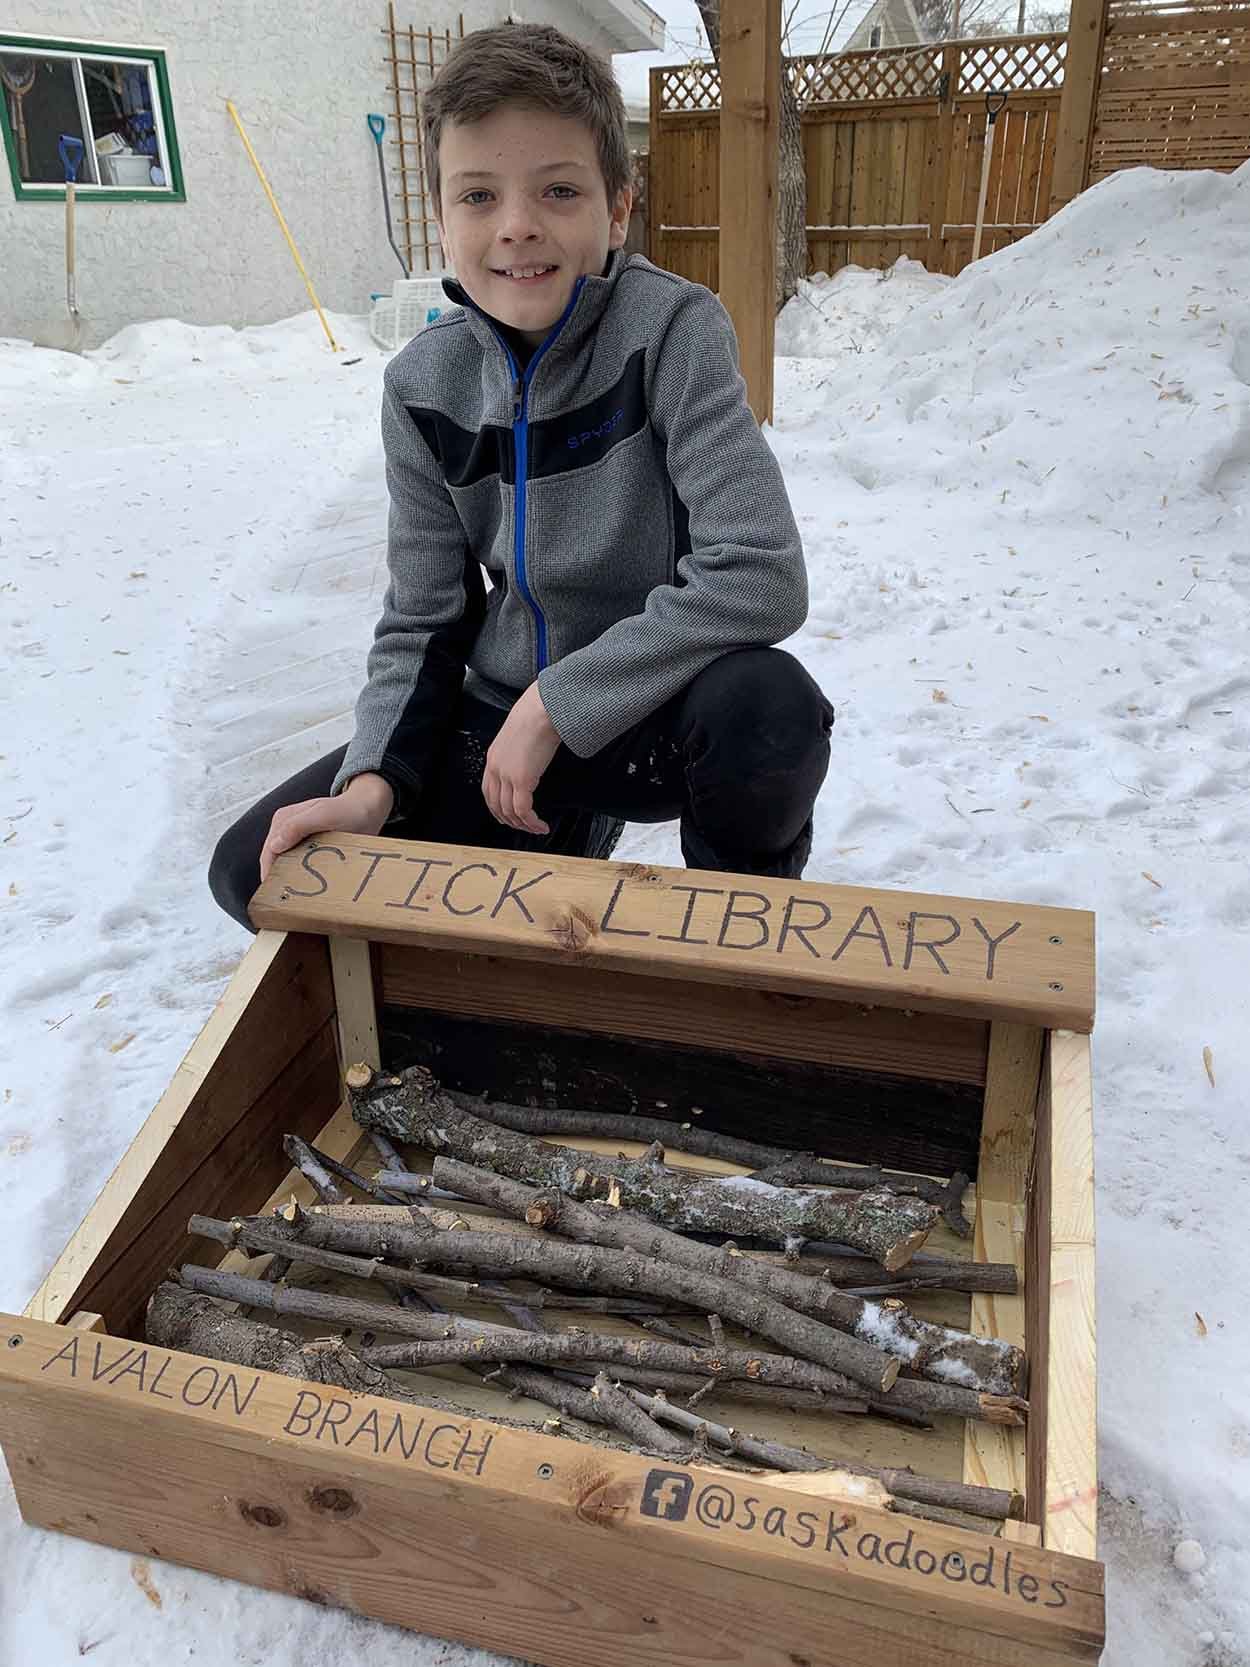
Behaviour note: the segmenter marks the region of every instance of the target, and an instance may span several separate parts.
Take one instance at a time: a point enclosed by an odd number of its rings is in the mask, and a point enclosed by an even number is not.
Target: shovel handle
[[[367,122],[375,142],[380,148],[385,130],[385,118],[378,114],[367,114]]]

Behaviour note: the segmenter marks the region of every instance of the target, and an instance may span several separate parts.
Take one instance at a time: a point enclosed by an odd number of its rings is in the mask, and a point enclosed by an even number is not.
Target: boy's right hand
[[[316,798],[281,808],[275,812],[260,857],[260,881],[265,882],[277,856],[293,848],[312,835],[324,832],[349,832],[370,836],[378,833],[390,815],[394,799],[393,789],[381,776],[368,771],[353,778],[339,795]]]

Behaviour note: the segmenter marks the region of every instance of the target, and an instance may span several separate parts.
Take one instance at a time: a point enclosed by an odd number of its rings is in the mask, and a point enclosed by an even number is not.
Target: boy
[[[423,103],[425,147],[442,244],[457,280],[444,286],[459,308],[437,319],[388,364],[381,421],[390,494],[389,584],[349,745],[308,767],[252,808],[219,842],[209,874],[215,899],[245,926],[248,899],[279,853],[320,832],[339,831],[608,857],[625,821],[681,820],[682,853],[688,866],[798,877],[811,849],[811,809],[827,768],[832,709],[803,667],[773,645],[803,624],[808,600],[802,549],[779,469],[746,404],[731,321],[710,291],[622,252],[632,200],[623,100],[608,65],[549,26],[505,25],[469,34],[450,54]]]

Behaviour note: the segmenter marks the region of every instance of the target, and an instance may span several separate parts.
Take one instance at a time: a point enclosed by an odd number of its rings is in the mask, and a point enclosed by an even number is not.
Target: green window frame
[[[80,176],[75,193],[78,204],[98,200],[108,202],[127,201],[186,202],[181,160],[174,120],[165,52],[161,49],[93,42],[89,43],[50,36],[29,36],[0,31],[0,54],[44,59],[59,58],[75,63],[75,84],[80,90],[79,105],[89,152],[92,144],[82,91],[81,59],[131,63],[147,66],[155,93],[152,112],[158,148],[166,179],[163,185],[115,186]],[[20,177],[18,141],[10,118],[9,93],[0,80],[0,122],[14,195],[17,201],[64,201],[64,183],[26,181]],[[99,160],[93,153],[88,168],[99,177]]]

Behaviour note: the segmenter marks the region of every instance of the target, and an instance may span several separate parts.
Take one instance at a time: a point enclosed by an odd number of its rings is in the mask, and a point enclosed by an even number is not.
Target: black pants
[[[737,650],[718,658],[667,704],[587,760],[560,746],[535,795],[535,809],[552,830],[546,837],[520,832],[494,820],[481,793],[486,753],[508,714],[471,696],[462,696],[445,749],[414,816],[387,823],[387,835],[457,844],[603,858],[610,856],[626,822],[656,823],[680,818],[682,854],[688,867],[789,877],[800,877],[812,847],[812,807],[827,770],[833,709],[807,671],[782,649]],[[210,864],[209,885],[218,904],[248,929],[247,905],[259,882],[259,856],[276,809],[327,794],[346,751],[340,748],[296,774],[252,807],[221,837]]]

